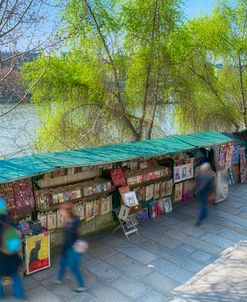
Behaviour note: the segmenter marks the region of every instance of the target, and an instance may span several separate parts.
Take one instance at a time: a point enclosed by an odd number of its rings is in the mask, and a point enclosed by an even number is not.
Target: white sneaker
[[[80,287],[76,289],[75,288],[75,292],[80,293],[81,292],[85,292],[86,290],[86,288],[84,287]]]

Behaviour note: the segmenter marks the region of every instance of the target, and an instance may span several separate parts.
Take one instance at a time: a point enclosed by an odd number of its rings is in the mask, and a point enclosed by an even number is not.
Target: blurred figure
[[[74,275],[78,283],[79,287],[74,291],[79,292],[85,291],[84,278],[80,270],[80,265],[82,258],[83,251],[80,252],[80,248],[78,246],[78,242],[79,234],[78,229],[80,225],[80,221],[79,217],[74,214],[74,208],[73,204],[69,202],[65,202],[60,209],[61,213],[65,220],[63,228],[63,238],[62,251],[62,255],[60,263],[60,267],[58,275],[58,280],[54,283],[61,284],[64,280],[65,272],[67,267],[69,267]]]
[[[208,207],[209,195],[212,200],[212,195],[214,191],[214,172],[213,172],[209,163],[203,163],[199,168],[199,172],[197,177],[196,192],[197,196],[198,194],[200,204],[200,208],[198,220],[196,224],[197,225],[199,226],[202,222],[208,215]],[[214,201],[210,200],[210,203]]]
[[[12,220],[8,213],[6,203],[4,199],[0,198],[0,299],[3,298],[3,277],[10,277],[12,281],[12,285],[14,296],[19,299],[24,299],[25,295],[23,284],[22,280],[18,273],[19,268],[22,262],[20,255],[19,257],[19,252],[21,249],[21,241],[19,237],[18,231],[12,226]]]

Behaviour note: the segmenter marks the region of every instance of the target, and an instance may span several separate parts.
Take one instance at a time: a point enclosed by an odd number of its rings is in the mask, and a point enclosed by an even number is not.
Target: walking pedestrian
[[[24,299],[25,293],[23,283],[18,271],[21,265],[22,260],[19,254],[21,247],[21,240],[19,237],[18,232],[12,225],[12,220],[8,213],[6,203],[4,199],[0,198],[0,300],[4,297],[3,278],[8,277],[11,279],[14,296],[19,299]]]
[[[208,215],[208,207],[209,195],[213,193],[214,191],[214,179],[210,164],[208,163],[203,163],[199,168],[199,173],[197,177],[196,192],[199,198],[200,206],[199,215],[198,220],[196,224],[198,226],[205,220]]]
[[[82,261],[83,253],[78,251],[78,246],[80,242],[78,239],[79,238],[78,234],[78,230],[80,225],[80,221],[79,217],[75,213],[73,204],[69,202],[65,202],[60,209],[61,213],[65,220],[63,228],[63,235],[62,254],[60,262],[60,266],[58,275],[58,279],[55,283],[59,285],[63,283],[65,275],[66,269],[68,266],[74,275],[76,280],[78,284],[78,288],[74,291],[81,292],[85,291],[85,286],[83,274],[80,270],[80,265]]]

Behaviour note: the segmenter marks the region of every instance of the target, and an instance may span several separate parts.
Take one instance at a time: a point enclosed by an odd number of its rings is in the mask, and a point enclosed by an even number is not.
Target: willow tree
[[[247,0],[239,0],[233,5],[226,1],[220,1],[218,5],[214,8],[211,14],[193,19],[184,24],[173,36],[170,48],[173,58],[178,64],[177,73],[183,83],[183,87],[176,97],[180,101],[177,107],[177,115],[181,130],[186,131],[193,131],[213,129],[221,131],[225,131],[237,130],[241,128],[247,128],[247,72],[246,68],[247,56]]]
[[[174,102],[174,79],[171,72],[173,67],[167,46],[171,35],[177,27],[180,21],[179,0],[150,0],[146,1],[134,0],[117,1],[113,0],[70,0],[66,6],[64,14],[66,22],[63,33],[68,37],[67,43],[68,53],[63,56],[42,56],[35,62],[27,64],[23,69],[23,73],[27,82],[33,80],[38,71],[48,65],[48,69],[33,90],[32,100],[37,106],[42,122],[38,137],[37,146],[44,150],[75,148],[85,145],[102,144],[132,140],[148,139],[161,133],[157,114],[169,104]]]

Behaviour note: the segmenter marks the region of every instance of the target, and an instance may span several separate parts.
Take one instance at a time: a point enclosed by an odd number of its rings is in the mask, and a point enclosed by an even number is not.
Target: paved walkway
[[[163,302],[167,301],[174,302],[201,301],[205,302],[218,301],[232,302],[247,301],[247,247],[238,247],[239,240],[247,240],[247,185],[237,185],[232,188],[229,198],[224,202],[214,207],[210,206],[210,215],[205,224],[199,227],[194,227],[198,211],[196,202],[184,204],[176,209],[168,216],[162,216],[155,220],[142,224],[139,228],[140,237],[133,235],[129,241],[125,240],[121,231],[114,235],[110,233],[103,233],[90,239],[90,249],[85,261],[85,273],[88,289],[86,293],[78,294],[73,292],[74,284],[72,276],[68,274],[66,282],[63,286],[54,286],[52,282],[56,276],[58,264],[58,257],[53,257],[52,268],[25,278],[25,283],[27,290],[27,297],[29,302],[60,302],[64,301],[73,302]],[[7,298],[6,301],[16,301],[12,298]]]

